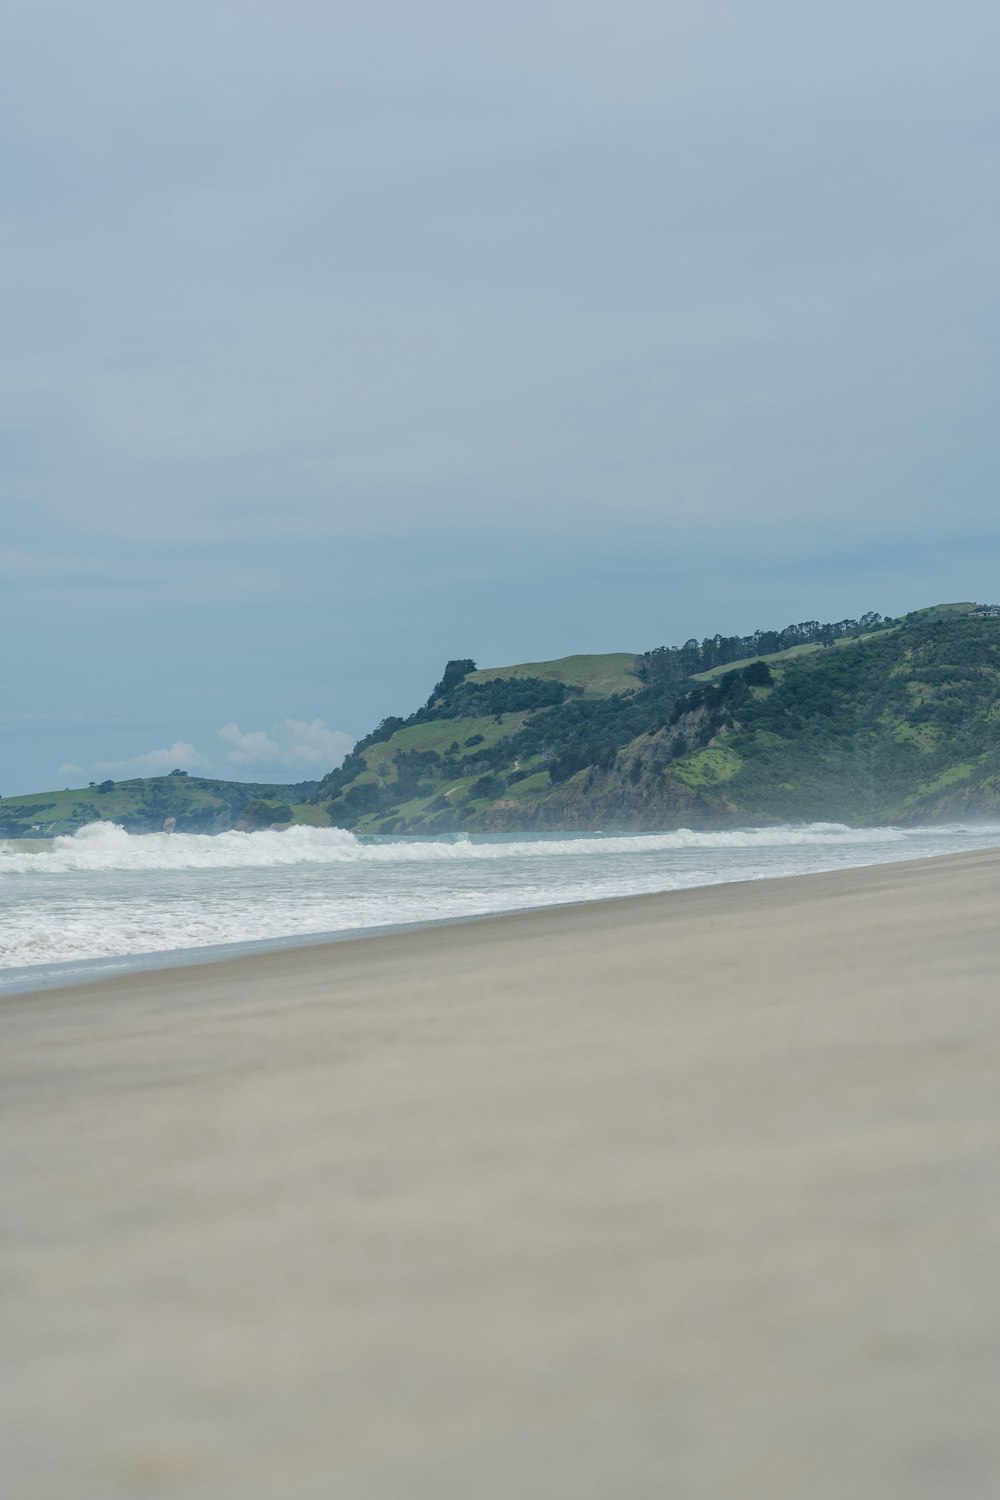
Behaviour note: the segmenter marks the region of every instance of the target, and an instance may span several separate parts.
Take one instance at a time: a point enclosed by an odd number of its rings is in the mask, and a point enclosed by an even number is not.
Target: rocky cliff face
[[[777,820],[758,818],[744,810],[718,787],[689,785],[669,774],[668,768],[675,757],[678,735],[674,728],[640,737],[622,748],[608,768],[591,767],[579,772],[528,809],[511,800],[496,802],[482,812],[477,826],[484,831],[507,831],[519,828],[577,831],[607,828],[630,831],[682,826],[701,827],[742,826],[749,822]],[[723,741],[714,738],[708,748],[718,748]]]

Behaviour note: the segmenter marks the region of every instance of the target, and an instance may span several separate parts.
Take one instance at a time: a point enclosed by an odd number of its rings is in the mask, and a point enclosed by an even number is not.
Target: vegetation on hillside
[[[424,705],[408,717],[386,717],[324,780],[295,787],[249,786],[178,775],[0,801],[0,836],[62,832],[99,817],[145,832],[174,817],[177,829],[209,832],[232,826],[250,829],[296,822],[347,827],[362,833],[437,832],[464,829],[707,827],[819,818],[861,823],[1000,816],[1000,613],[970,604],[936,606],[890,621],[875,613],[826,625],[812,621],[747,636],[713,637],[643,653],[582,656],[481,671],[469,657],[451,660]]]
[[[467,660],[452,662],[424,707],[408,719],[386,720],[311,797],[333,822],[366,832],[436,832],[450,829],[705,826],[816,818],[861,822],[988,814],[1000,799],[995,783],[1000,711],[1000,621],[970,617],[973,604],[918,610],[898,621],[875,614],[828,624],[811,621],[749,636],[715,637],[642,654],[622,677],[622,659],[568,658],[590,664],[583,674],[553,663],[481,673]],[[560,690],[549,697],[542,691],[544,682]]]
[[[681,683],[708,671],[733,665],[744,660],[780,653],[805,646],[824,647],[838,641],[855,639],[880,627],[887,628],[891,624],[876,612],[869,612],[858,620],[846,619],[833,623],[808,621],[788,626],[781,630],[758,630],[747,636],[714,636],[699,642],[692,637],[681,647],[659,647],[640,656],[638,669],[643,681],[649,685]]]
[[[305,816],[297,816],[294,804],[304,804],[317,787],[315,780],[294,785],[250,784],[196,777],[177,771],[168,776],[104,782],[84,788],[0,799],[0,838],[35,838],[71,833],[84,824],[101,821],[119,824],[129,832],[142,833],[161,831],[171,817],[177,832],[213,833],[236,827],[252,829],[295,821],[315,821],[311,809],[303,809]]]

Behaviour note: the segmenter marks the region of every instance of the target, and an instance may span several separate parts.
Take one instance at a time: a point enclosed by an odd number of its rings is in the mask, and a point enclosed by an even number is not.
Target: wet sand
[[[986,1500],[1000,1485],[1000,851],[536,912],[13,996],[0,1005],[0,1349],[0,1438],[5,1492],[22,1500],[102,1500],[145,1495],[221,1500],[780,1500]]]

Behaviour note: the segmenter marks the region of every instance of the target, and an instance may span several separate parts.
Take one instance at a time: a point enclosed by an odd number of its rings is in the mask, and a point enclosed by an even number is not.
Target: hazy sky
[[[1000,285],[1000,28],[993,0],[841,0],[836,7],[781,0],[507,0],[507,4],[225,0],[11,0],[0,24],[0,241],[3,281],[0,402],[1,794],[181,767],[257,780],[321,775],[384,714],[415,708],[453,655],[486,665],[584,651],[639,649],[699,636],[960,598],[1000,599],[998,292]]]

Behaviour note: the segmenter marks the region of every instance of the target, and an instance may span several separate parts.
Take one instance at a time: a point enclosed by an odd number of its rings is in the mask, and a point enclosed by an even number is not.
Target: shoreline
[[[553,902],[420,920],[212,944],[197,947],[156,950],[132,954],[115,954],[0,969],[0,1007],[14,996],[98,985],[115,979],[167,970],[178,970],[230,962],[268,953],[283,953],[452,926],[489,921],[529,913],[671,897],[687,891],[712,890],[725,886],[805,879],[815,876],[954,858],[968,854],[989,852],[989,848],[983,850],[882,859],[856,865],[837,865],[830,869],[711,881],[701,885],[673,887],[658,891],[596,896],[584,901]]]
[[[882,1500],[981,1500],[1000,1480],[994,1393],[1000,1382],[1000,1312],[993,1294],[1000,1239],[999,849],[546,908],[112,978],[99,983],[9,995],[0,1009],[0,1167],[10,1228],[0,1260],[5,1459],[10,1486],[20,1494],[137,1497],[152,1490],[185,1500],[437,1499],[443,1495],[657,1499],[665,1493],[729,1500],[876,1495]]]

